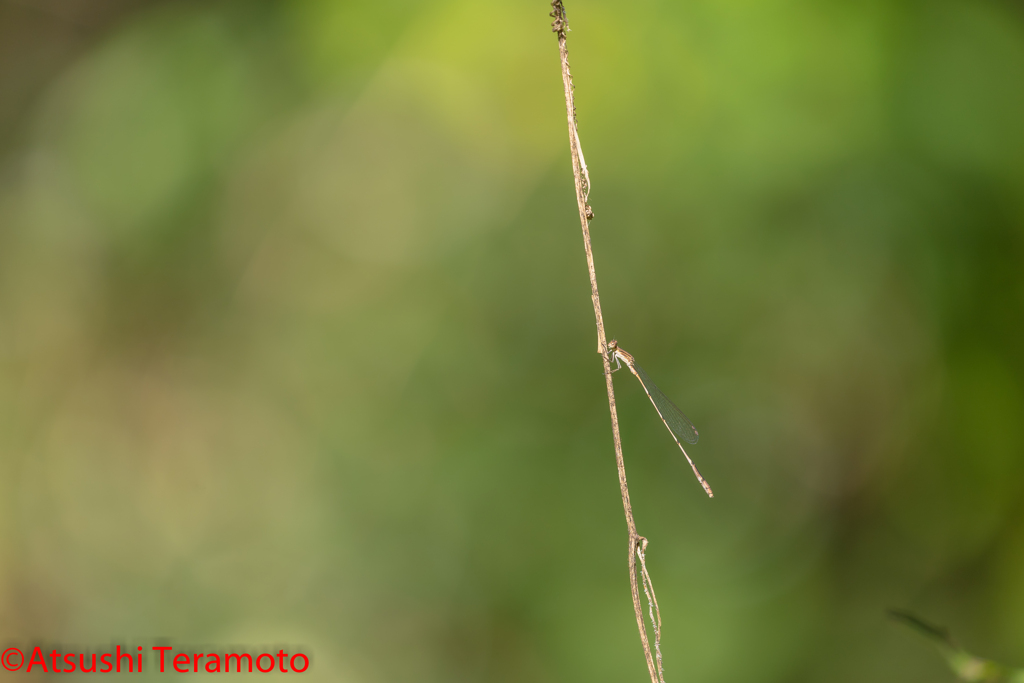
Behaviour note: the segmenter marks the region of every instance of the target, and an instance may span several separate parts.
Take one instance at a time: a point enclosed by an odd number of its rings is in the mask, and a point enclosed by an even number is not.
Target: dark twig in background
[[[591,285],[591,294],[596,320],[599,353],[603,361],[621,495],[629,534],[628,559],[632,597],[637,623],[652,683],[664,683],[661,677],[660,634],[660,615],[646,568],[644,554],[648,542],[638,535],[632,512],[626,478],[606,334],[604,326],[589,231],[589,222],[594,215],[587,201],[590,190],[590,180],[582,152],[578,134],[572,82],[566,44],[566,33],[569,29],[562,0],[552,0],[552,29],[557,35],[560,55],[576,194]],[[638,556],[641,560],[645,593],[650,585],[649,601],[652,605],[652,619],[657,656],[657,665],[651,651],[640,599],[636,564]]]
[[[908,626],[925,636],[937,646],[952,670],[961,680],[976,683],[1024,683],[1024,669],[1013,669],[998,663],[975,656],[963,649],[951,636],[948,629],[930,624],[912,613],[900,610],[889,610],[888,614],[891,618]]]

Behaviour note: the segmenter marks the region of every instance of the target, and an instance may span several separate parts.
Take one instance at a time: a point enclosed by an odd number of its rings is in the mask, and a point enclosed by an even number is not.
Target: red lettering
[[[134,662],[131,655],[127,653],[122,653],[121,650],[120,645],[116,645],[116,662],[117,660],[116,670],[119,674],[121,671],[121,661],[126,658],[128,661],[128,672],[134,672]]]
[[[91,668],[87,669],[86,670],[85,665],[84,654],[79,654],[79,667],[82,672],[96,672],[96,655],[94,652],[91,657],[92,664]]]
[[[156,651],[159,651],[160,655],[159,669],[162,674],[165,670],[165,663],[164,659],[165,651],[173,649],[171,646],[154,646],[152,649]]]
[[[264,673],[272,671],[275,665],[274,655],[267,653],[263,653],[257,656],[256,662],[256,666],[259,671]],[[270,665],[268,669],[263,669],[260,664],[261,661],[264,656],[268,657],[270,660]]]
[[[37,664],[42,667],[44,672],[49,672],[43,655],[40,647],[36,646],[33,650],[33,653],[28,666],[26,669],[26,673],[30,673],[34,665]]]
[[[181,673],[189,673],[189,668],[190,660],[188,655],[184,653],[180,653],[174,656],[173,667],[176,672]],[[183,669],[179,668],[179,664],[182,664],[185,668]]]
[[[283,673],[304,673],[309,669],[310,659],[305,653],[298,652],[290,656],[282,647],[277,653],[265,652],[256,655],[248,653],[173,653],[174,646],[151,646],[153,652],[159,653],[159,673],[167,673],[168,653],[173,655],[172,664],[174,673],[200,673],[200,666],[204,664],[206,673],[232,672],[231,661],[235,662],[234,673],[253,672],[254,668],[261,673],[271,673],[276,669]],[[123,661],[127,657],[127,673],[143,672],[144,647],[138,647],[138,655],[124,651],[118,644],[114,653],[66,653],[61,655],[55,647],[49,654],[44,654],[41,647],[34,647],[24,672],[31,674],[36,667],[41,668],[43,673],[71,673],[79,671],[83,673],[99,673],[124,672]],[[97,656],[102,665],[97,672]],[[269,661],[264,667],[264,658]],[[243,668],[243,658],[247,666]]]
[[[301,653],[297,653],[291,657],[290,662],[293,672],[297,672],[300,673],[304,672],[308,669],[309,663],[308,659],[305,655]],[[295,665],[295,661],[297,657],[301,657],[303,661],[303,665],[301,669]]]
[[[251,656],[247,652],[241,655],[233,654],[227,654],[225,658],[225,672],[230,672],[230,658],[236,658],[236,672],[241,674],[241,658],[243,657],[248,660],[248,672],[253,672],[253,662]]]

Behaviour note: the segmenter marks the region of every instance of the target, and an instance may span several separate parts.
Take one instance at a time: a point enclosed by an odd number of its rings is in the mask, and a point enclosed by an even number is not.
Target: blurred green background
[[[313,681],[646,681],[630,599],[623,518],[573,187],[557,51],[546,2],[5,0],[0,14],[0,637],[90,644],[163,635],[184,643],[300,643],[315,655]],[[696,423],[703,438],[690,452],[717,493],[708,501],[635,381],[616,374],[627,472],[665,622],[663,646],[668,681],[952,681],[924,640],[884,620],[885,607],[906,607],[947,626],[974,652],[1020,666],[1024,654],[1024,6],[1009,0],[689,0],[685,2],[574,0],[567,6],[581,136],[593,183],[594,245],[608,328]]]

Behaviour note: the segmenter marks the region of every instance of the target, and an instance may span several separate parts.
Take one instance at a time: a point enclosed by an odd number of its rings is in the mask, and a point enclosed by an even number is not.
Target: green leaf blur
[[[300,643],[316,656],[307,678],[326,681],[646,681],[629,595],[627,544],[573,187],[557,48],[545,2],[346,1],[8,2],[0,10],[0,638],[93,644],[164,636],[180,643]],[[909,607],[953,628],[969,651],[1016,668],[1024,662],[1024,14],[1012,1],[690,0],[686,2],[574,0],[567,6],[580,133],[592,179],[593,241],[607,327],[701,430],[691,454],[717,494],[708,501],[636,381],[615,375],[632,502],[664,618],[662,647],[668,681],[884,683],[955,680],[939,657],[884,618],[885,607]]]

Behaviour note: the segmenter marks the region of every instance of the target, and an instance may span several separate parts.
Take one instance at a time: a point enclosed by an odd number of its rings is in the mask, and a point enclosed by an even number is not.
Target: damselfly
[[[619,348],[616,341],[612,340],[608,345],[609,361],[614,360],[619,370],[624,362],[633,375],[637,377],[664,424],[671,434],[688,462],[697,478],[709,497],[713,497],[713,492],[683,447],[681,441],[685,441],[690,444],[695,444],[700,436],[692,423],[678,407],[656,386],[647,374],[636,362],[632,355]]]

